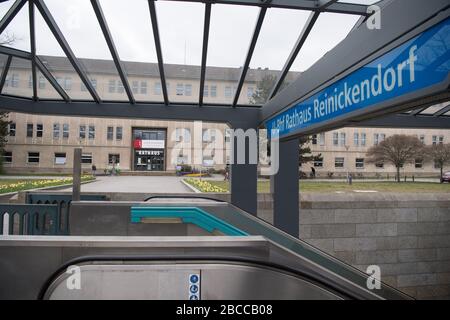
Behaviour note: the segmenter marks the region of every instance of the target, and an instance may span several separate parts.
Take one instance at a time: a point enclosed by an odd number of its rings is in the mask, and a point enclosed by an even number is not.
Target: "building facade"
[[[84,170],[90,170],[94,164],[100,170],[119,168],[123,171],[175,171],[177,167],[183,164],[191,165],[199,169],[212,168],[219,170],[224,168],[229,158],[227,124],[174,121],[45,116],[9,113],[10,124],[8,141],[4,155],[4,167],[7,172],[71,172],[73,149],[81,146],[83,150],[82,162]],[[450,130],[344,128],[313,136],[311,147],[314,154],[321,156],[313,163],[303,164],[301,170],[309,175],[313,167],[318,177],[343,177],[350,171],[355,177],[374,176],[384,177],[395,175],[396,169],[390,164],[368,164],[366,153],[369,148],[393,134],[416,135],[424,144],[450,143]],[[123,62],[136,102],[161,102],[163,98],[157,64],[152,63]],[[127,96],[112,62],[104,60],[81,59],[92,84],[102,100],[127,101]],[[200,67],[183,65],[165,65],[169,102],[198,102]],[[241,71],[237,68],[207,67],[203,102],[227,105],[232,103]],[[40,57],[72,100],[92,100],[91,96],[65,57]],[[33,87],[30,62],[14,57],[5,79],[2,94],[31,98]],[[276,79],[277,71],[262,69],[249,69],[238,103],[243,106],[265,103],[267,92],[259,92],[258,84]],[[420,176],[436,176],[440,171],[434,164],[418,159],[413,163],[402,167],[402,174]],[[59,94],[38,71],[37,78],[38,99],[60,99]],[[7,59],[0,54],[0,72]],[[289,73],[287,82],[292,81],[299,74]]]

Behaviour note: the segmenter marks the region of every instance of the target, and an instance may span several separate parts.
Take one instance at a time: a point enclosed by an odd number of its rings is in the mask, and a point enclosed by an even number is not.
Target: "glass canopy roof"
[[[8,0],[0,3],[0,94],[35,100],[45,100],[140,103],[165,105],[176,104],[235,107],[260,107],[281,91],[346,37],[362,17],[367,16],[367,7],[380,1],[374,0],[302,0],[287,2],[222,0],[205,2],[201,0],[171,1],[136,0]],[[448,103],[412,111],[409,115],[450,115]]]

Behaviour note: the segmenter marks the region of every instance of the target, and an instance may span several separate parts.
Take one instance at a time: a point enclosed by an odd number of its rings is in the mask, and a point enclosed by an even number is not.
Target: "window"
[[[230,86],[226,86],[225,89],[224,94],[226,98],[231,98],[232,96],[232,88]]]
[[[19,87],[19,74],[13,74],[12,76],[11,83],[11,87],[15,87],[15,88]]]
[[[340,145],[342,146],[346,146],[346,133],[342,132],[340,134]]]
[[[375,167],[379,169],[383,169],[384,167],[384,162],[380,161],[382,162],[379,162],[375,163]]]
[[[122,140],[123,135],[123,131],[122,127],[116,127],[116,140]]]
[[[338,146],[339,144],[339,134],[336,132],[334,132],[333,135],[333,144],[334,146]]]
[[[366,133],[361,133],[360,142],[361,146],[364,146],[362,147],[366,146]]]
[[[16,123],[9,123],[9,127],[8,132],[9,130],[9,136],[11,136],[12,137],[16,135]]]
[[[4,163],[12,163],[13,159],[12,161],[12,152],[8,151],[5,151],[3,154],[3,159]]]
[[[28,84],[28,88],[32,88],[33,84],[32,77],[32,75],[29,75]]]
[[[132,81],[132,90],[133,94],[138,94],[139,92],[139,81]]]
[[[203,136],[203,142],[212,142],[216,141],[216,133],[215,129],[203,129],[203,133],[202,138]]]
[[[249,99],[253,97],[254,93],[254,87],[248,87],[247,90],[247,98],[249,98]]]
[[[422,169],[423,167],[423,159],[415,159],[415,168],[418,169]]]
[[[374,145],[378,145],[380,141],[379,138],[379,134],[375,133],[377,134],[374,134]]]
[[[69,137],[69,124],[65,123],[64,125],[63,123],[63,137],[64,139],[68,139]]]
[[[40,76],[38,81],[38,85],[39,89],[45,89],[46,85],[46,81],[44,77],[42,76]]]
[[[182,84],[177,84],[176,87],[176,94],[177,96],[181,96],[184,95],[184,85]]]
[[[29,163],[39,163],[40,155],[40,153],[38,152],[28,152],[28,156],[27,161]]]
[[[92,153],[82,153],[81,162],[83,164],[92,164]]]
[[[320,133],[318,136],[318,141],[320,146],[324,146],[325,144],[325,133]]]
[[[208,97],[209,95],[209,89],[208,85],[204,85],[204,89],[203,94],[204,97]]]
[[[30,124],[27,124],[27,137],[33,137],[34,125],[32,123],[28,123]]]
[[[191,139],[190,129],[186,128],[176,128],[176,142],[181,142],[189,143]]]
[[[354,144],[355,146],[359,146],[360,142],[359,137],[359,133],[354,133]]]
[[[113,93],[116,92],[116,81],[114,80],[109,80],[109,82],[108,89],[109,93]]]
[[[114,127],[110,126],[108,126],[107,129],[107,140],[113,140],[114,132]]]
[[[314,159],[314,167],[319,168],[323,168],[324,164],[324,159],[322,158],[318,158]]]
[[[64,83],[64,88],[66,91],[70,91],[72,87],[72,79],[69,77],[67,77],[63,80],[65,80]]]
[[[124,88],[123,84],[121,80],[117,80],[117,91],[118,93],[122,93],[124,92]]]
[[[93,125],[89,125],[89,130],[88,135],[89,139],[95,139],[95,126]]]
[[[36,126],[36,137],[42,137],[43,135],[43,124],[39,123]]]
[[[227,143],[231,142],[231,137],[232,133],[230,129],[226,129],[225,132],[225,139],[224,137],[225,143]]]
[[[86,126],[84,125],[80,125],[79,130],[79,138],[81,139],[85,139],[86,137]]]
[[[140,93],[143,94],[147,94],[147,82],[145,81],[141,81],[140,84],[141,85],[140,88]]]
[[[345,161],[344,158],[335,158],[335,168],[344,168]]]
[[[161,95],[162,93],[162,89],[161,84],[160,82],[156,82],[155,84],[154,82],[154,95]]]
[[[187,164],[188,162],[188,157],[184,155],[181,155],[181,154],[177,156],[177,163],[178,165]]]
[[[186,84],[185,87],[185,95],[187,96],[191,96],[192,94],[192,85],[190,84]]]
[[[425,144],[425,135],[419,135],[419,137],[418,137],[422,144]]]
[[[54,164],[58,165],[62,165],[66,164],[67,157],[66,159],[66,153],[55,153],[54,156]]]
[[[120,164],[120,154],[108,154],[108,164],[111,165],[116,164]]]
[[[53,123],[53,138],[55,139],[59,139],[60,135],[60,125],[59,123],[55,123],[54,125]]]
[[[365,162],[364,158],[356,158],[356,168],[359,169],[364,169],[365,166]]]
[[[318,144],[318,140],[317,135],[313,135],[311,138],[311,141],[312,145],[316,145]]]
[[[217,86],[215,85],[211,85],[211,93],[210,91],[211,97],[216,97],[217,95]]]
[[[435,136],[435,134],[432,138],[432,143],[433,145],[442,144],[444,143],[444,136]]]

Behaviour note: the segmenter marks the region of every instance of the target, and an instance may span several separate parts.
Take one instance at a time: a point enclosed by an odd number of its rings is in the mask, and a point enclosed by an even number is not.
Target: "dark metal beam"
[[[168,105],[169,103],[167,88],[165,74],[164,69],[164,65],[161,46],[159,31],[156,11],[155,4],[153,0],[148,0],[149,6],[150,15],[152,26],[154,39],[158,62],[159,71],[161,80],[161,84],[163,95],[165,105]]]
[[[12,57],[13,56],[8,56],[7,60],[3,69],[3,71],[1,75],[0,82],[0,94],[3,90],[3,88],[6,80],[10,65],[11,65]]]
[[[450,104],[440,110],[433,114],[433,117],[439,117],[444,115],[449,112],[450,112]]]
[[[103,13],[99,0],[90,0],[98,20],[109,49],[116,68],[117,70],[124,88],[130,102],[134,104],[135,100],[127,77],[124,71],[124,67],[120,59],[118,52],[116,48],[110,31]]]
[[[203,37],[202,60],[201,64],[200,81],[199,103],[199,107],[203,105],[204,90],[206,69],[207,55],[209,36],[210,23],[211,11],[211,4],[206,2],[205,7],[204,24]]]
[[[70,102],[70,98],[65,91],[58,82],[48,69],[39,58],[40,57],[36,57],[36,65],[42,74],[49,82],[52,86],[64,100],[66,102]]]
[[[98,94],[92,84],[89,80],[87,76],[80,63],[73,52],[60,29],[50,12],[45,4],[43,0],[35,0],[35,3],[45,21],[67,57],[78,74],[81,80],[93,98],[95,102],[99,103],[101,100]]]
[[[0,35],[6,29],[9,24],[24,5],[26,2],[26,0],[17,0],[8,11],[5,15],[0,22]]]
[[[421,113],[429,108],[429,106],[425,107],[422,107],[418,109],[412,110],[408,115],[412,116],[416,116],[421,114]]]
[[[233,109],[237,105],[239,98],[246,76],[252,56],[257,42],[267,9],[266,7],[261,7],[259,14],[254,31],[252,38],[247,54],[246,59],[242,68],[239,80],[234,98],[232,105]]]
[[[201,121],[225,123],[229,123],[234,128],[256,128],[257,126],[260,108],[230,108],[229,105],[215,106],[206,105],[202,108],[198,108],[198,104],[185,105],[181,104],[171,104],[169,108],[163,103],[137,103],[133,105],[128,102],[104,102],[100,104],[93,102],[83,102],[73,101],[68,103],[63,101],[35,101],[28,99],[9,97],[11,96],[0,95],[0,105],[2,109],[13,112],[18,112],[34,114],[87,117],[127,118],[140,119]]]
[[[33,0],[32,2],[31,0],[27,3],[29,3],[29,19],[30,37],[31,61],[32,79],[33,99],[36,100],[38,99],[37,88],[36,64],[36,48],[35,25],[35,16]]]
[[[4,46],[0,46],[0,53],[6,55],[30,60],[31,58],[31,54],[28,52]]]
[[[317,0],[317,3],[320,10],[324,10],[335,3],[339,1],[337,0]]]
[[[268,3],[262,0],[209,0],[207,1],[213,4],[215,3],[222,4],[237,5],[254,6],[270,8],[279,8],[299,10],[320,10],[320,6],[317,1],[311,0],[273,0]],[[330,12],[347,14],[362,15],[367,16],[367,5],[353,4],[340,2],[336,2],[331,4],[322,10],[324,12]],[[205,0],[185,0],[191,2],[205,2]]]
[[[319,16],[320,12],[311,12],[306,23],[303,28],[292,51],[291,52],[284,66],[277,79],[275,86],[269,96],[269,99],[273,98],[279,90],[292,65],[294,62],[299,52],[303,46],[313,27]]]

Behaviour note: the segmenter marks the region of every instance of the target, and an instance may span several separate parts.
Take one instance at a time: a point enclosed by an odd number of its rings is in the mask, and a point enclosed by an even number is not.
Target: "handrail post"
[[[73,165],[73,186],[72,197],[72,201],[80,201],[81,183],[81,165],[82,149],[80,148],[74,148]]]

